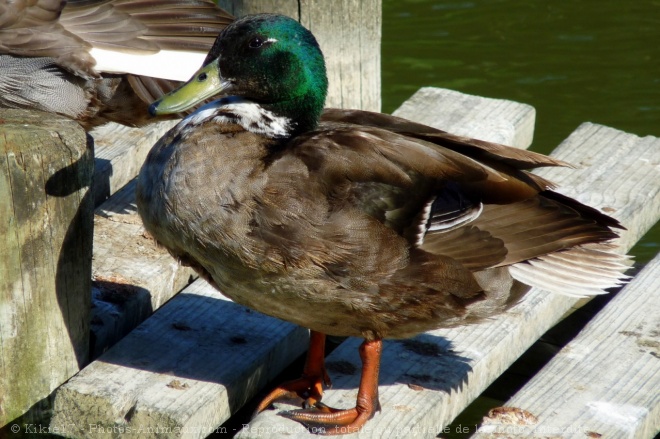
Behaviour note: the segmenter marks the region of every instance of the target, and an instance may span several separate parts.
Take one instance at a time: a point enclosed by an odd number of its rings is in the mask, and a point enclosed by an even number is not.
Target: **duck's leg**
[[[314,433],[326,435],[336,435],[357,432],[380,408],[378,397],[378,379],[381,353],[382,349],[382,340],[366,340],[361,344],[359,351],[362,362],[362,373],[355,408],[344,410],[335,409],[318,402],[315,407],[301,410],[296,410],[279,413],[280,415],[297,421],[303,424]]]
[[[274,402],[281,399],[302,399],[304,407],[311,407],[319,403],[322,397],[323,390],[323,386],[330,387],[331,381],[325,367],[325,334],[314,331],[310,331],[310,336],[309,349],[307,354],[302,376],[301,378],[283,383],[268,394],[260,403],[253,414],[255,415],[266,409]]]

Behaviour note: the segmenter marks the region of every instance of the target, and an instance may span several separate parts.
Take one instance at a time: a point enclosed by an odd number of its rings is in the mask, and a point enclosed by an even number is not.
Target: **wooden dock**
[[[164,122],[140,129],[108,124],[86,135],[75,123],[53,116],[3,111],[0,115],[0,142],[5,152],[0,168],[0,218],[9,217],[0,227],[5,242],[0,255],[0,437],[31,437],[35,430],[76,438],[194,438],[234,436],[241,438],[313,437],[299,424],[276,415],[277,410],[266,411],[247,424],[241,409],[249,410],[283,370],[293,378],[301,372],[288,366],[300,358],[307,346],[308,330],[251,311],[223,298],[190,269],[179,265],[145,233],[135,207],[135,176],[153,143],[175,122]],[[660,257],[656,257],[592,320],[590,324],[516,394],[484,420],[474,438],[651,438],[660,431]],[[380,382],[381,410],[355,438],[438,437],[477,426],[449,426],[452,421],[536,341],[577,304],[575,299],[534,290],[509,313],[478,325],[426,333],[406,341],[385,341]],[[620,240],[622,252],[628,250],[660,218],[660,138],[639,136],[585,122],[552,153],[578,169],[543,169],[543,175],[560,185],[560,191],[617,217],[627,228]],[[380,109],[380,0],[309,2],[296,0],[218,1],[235,15],[273,10],[295,17],[314,31],[328,59],[330,83],[328,106],[374,110]],[[532,144],[535,110],[526,104],[461,94],[450,90],[422,88],[394,113],[451,132],[524,148]],[[340,407],[354,406],[360,371],[356,339],[346,339],[326,359],[334,386],[325,393],[323,402]],[[96,167],[90,187],[92,157]]]
[[[277,411],[265,411],[240,431],[222,425],[306,349],[307,331],[259,314],[223,299],[200,279],[189,285],[192,275],[156,247],[143,232],[135,211],[133,187],[129,184],[96,209],[94,244],[93,353],[105,352],[57,391],[51,427],[67,437],[119,437],[132,431],[141,437],[202,438],[217,432],[243,438],[312,437],[298,424],[275,415]],[[530,416],[504,416],[497,412],[482,426],[478,437],[504,437],[514,431],[507,422],[535,422],[517,437],[548,437],[540,433],[553,430],[553,437],[651,437],[658,429],[660,403],[656,391],[660,386],[658,315],[658,261],[654,261],[604,310],[585,331],[521,391],[507,404]],[[387,341],[384,346],[380,386],[381,411],[356,437],[435,437],[444,433],[452,420],[576,303],[576,299],[533,290],[523,302],[501,317],[478,325],[426,333],[406,341]],[[660,139],[623,133],[612,128],[586,123],[576,129],[552,155],[577,165],[578,169],[548,169],[542,174],[561,185],[559,190],[614,215],[629,229],[621,235],[622,251],[629,249],[660,217]],[[534,122],[534,108],[513,102],[469,96],[447,90],[427,88],[419,91],[395,113],[401,116],[462,134],[527,148],[531,140]],[[335,385],[324,394],[324,402],[338,407],[354,405],[360,370],[356,349],[361,340],[348,339],[328,356],[327,364]],[[609,367],[607,377],[591,359],[601,362],[609,358],[620,367]],[[634,355],[633,363],[616,362],[620,355]],[[578,427],[591,436],[575,436]]]

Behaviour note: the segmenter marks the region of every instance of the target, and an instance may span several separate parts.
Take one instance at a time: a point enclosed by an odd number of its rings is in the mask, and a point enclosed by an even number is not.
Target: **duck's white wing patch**
[[[90,53],[96,61],[95,70],[100,72],[115,73],[126,73],[153,77],[171,80],[186,81],[201,67],[206,56],[206,53],[164,50],[152,54],[120,52],[96,48],[91,48]]]
[[[474,201],[465,196],[458,185],[448,181],[443,189],[427,202],[418,216],[418,221],[416,237],[416,242],[420,247],[424,241],[424,237],[429,233],[444,233],[458,228],[470,223],[480,216],[483,210],[483,204],[478,201]]]

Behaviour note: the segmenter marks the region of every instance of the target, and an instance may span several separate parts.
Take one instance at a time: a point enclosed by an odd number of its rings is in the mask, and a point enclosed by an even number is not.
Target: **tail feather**
[[[602,294],[606,293],[606,289],[619,286],[625,283],[630,277],[624,274],[631,261],[629,257],[615,253],[610,243],[599,243],[582,245],[561,251],[537,257],[525,262],[517,263],[510,266],[510,273],[515,279],[528,285],[564,295],[581,297]]]

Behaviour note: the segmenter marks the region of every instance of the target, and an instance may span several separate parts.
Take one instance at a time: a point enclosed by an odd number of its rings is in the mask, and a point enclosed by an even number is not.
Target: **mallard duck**
[[[279,15],[254,15],[237,20],[220,34],[203,66],[187,84],[151,105],[153,114],[181,111],[213,95],[222,96],[186,117],[154,145],[140,171],[137,186],[137,208],[147,231],[178,260],[195,268],[201,276],[234,301],[261,312],[311,329],[310,346],[302,378],[278,386],[258,406],[257,413],[283,397],[300,396],[305,408],[279,413],[327,435],[358,430],[378,409],[378,374],[383,338],[407,338],[428,330],[467,324],[501,313],[517,303],[532,285],[573,296],[597,294],[624,281],[622,258],[613,252],[612,242],[621,226],[615,219],[552,190],[551,183],[527,170],[545,166],[565,166],[564,162],[536,153],[454,135],[389,115],[355,110],[323,109],[327,86],[323,56],[313,35],[295,20]],[[324,366],[325,335],[361,337],[362,374],[355,408],[339,409],[321,403],[323,387],[331,382]]]
[[[0,0],[0,107],[33,109],[57,113],[79,121],[87,129],[111,121],[133,126],[141,125],[150,120],[147,107],[151,102],[189,78],[202,64],[217,35],[233,18],[209,0],[76,0],[67,2],[60,0]]]

